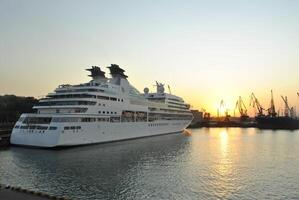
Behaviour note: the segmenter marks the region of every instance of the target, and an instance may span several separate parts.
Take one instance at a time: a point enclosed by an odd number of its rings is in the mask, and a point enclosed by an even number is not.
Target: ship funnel
[[[119,65],[114,64],[110,64],[112,65],[106,68],[109,68],[110,72],[110,73],[113,78],[118,77],[126,79],[127,77],[129,77],[124,74],[125,70],[123,70],[123,69],[119,67]]]
[[[106,72],[104,72],[100,69],[101,68],[97,66],[93,66],[89,69],[86,69],[86,70],[91,72],[91,74],[87,76],[93,77],[91,78],[95,81],[99,81],[101,82],[106,80],[105,73]]]

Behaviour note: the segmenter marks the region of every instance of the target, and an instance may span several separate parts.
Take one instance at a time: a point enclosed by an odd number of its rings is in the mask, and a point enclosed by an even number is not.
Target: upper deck
[[[87,70],[92,72],[91,73],[92,80],[90,82],[76,85],[64,84],[57,87],[54,91],[50,93],[44,98],[40,99],[39,103],[33,107],[41,114],[60,114],[71,114],[69,113],[78,114],[98,114],[103,112],[107,113],[120,113],[124,110],[130,110],[146,112],[178,113],[183,114],[190,114],[189,105],[185,103],[183,99],[177,96],[170,94],[164,92],[164,85],[157,83],[157,92],[151,94],[147,89],[143,94],[131,85],[124,74],[124,70],[115,65],[109,67],[112,77],[110,78],[106,78],[101,70],[97,66]]]

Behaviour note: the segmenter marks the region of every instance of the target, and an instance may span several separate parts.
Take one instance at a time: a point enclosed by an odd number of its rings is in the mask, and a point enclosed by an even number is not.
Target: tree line
[[[32,113],[35,111],[31,108],[39,101],[33,97],[23,97],[12,95],[3,95],[5,96],[0,96],[0,124],[11,123],[15,123],[18,119],[22,113]]]

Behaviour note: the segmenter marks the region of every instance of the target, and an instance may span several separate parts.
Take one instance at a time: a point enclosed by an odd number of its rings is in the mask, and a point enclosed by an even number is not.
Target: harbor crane
[[[247,115],[247,109],[240,95],[239,98],[237,102],[236,103],[236,104],[234,112],[234,116],[235,114],[235,110],[238,109],[239,111],[241,120],[246,119],[250,116]]]
[[[221,111],[224,110],[225,110],[224,100],[223,99],[220,101],[220,105],[218,109],[217,110],[217,117],[220,117],[221,115]]]
[[[224,121],[225,119],[225,121],[229,121],[230,114],[229,116],[228,110],[225,105],[223,98],[220,103],[220,106],[217,110],[218,119],[220,116],[221,118],[221,112],[223,111],[225,115]]]
[[[284,101],[285,105],[284,113],[285,117],[294,117],[295,111],[294,113],[294,109],[292,106],[290,109],[288,102],[287,96],[284,97],[281,95],[282,100]]]
[[[250,105],[254,108],[256,108],[258,112],[257,115],[260,116],[264,116],[263,111],[264,110],[265,110],[261,105],[258,100],[254,94],[253,92],[250,97]]]
[[[276,113],[275,107],[273,95],[273,91],[271,89],[271,95],[270,108],[268,110],[268,115],[272,117],[276,117],[277,115],[277,111]]]

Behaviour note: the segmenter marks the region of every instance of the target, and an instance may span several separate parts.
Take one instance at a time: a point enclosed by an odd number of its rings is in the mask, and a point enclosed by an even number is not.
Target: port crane
[[[253,92],[250,97],[250,105],[251,105],[255,108],[256,108],[258,112],[257,115],[260,116],[264,116],[263,111],[264,110],[265,110],[261,105],[258,100],[254,94]]]
[[[220,117],[221,115],[221,111],[224,110],[225,110],[224,100],[223,99],[220,101],[220,105],[218,109],[217,110],[217,116]]]
[[[290,108],[288,104],[288,100],[286,95],[284,98],[281,94],[281,97],[285,104],[285,108],[284,113],[285,117],[294,117],[295,112],[294,111],[294,107],[292,107]]]
[[[268,115],[272,117],[276,117],[277,115],[277,111],[276,113],[275,107],[273,95],[273,91],[271,89],[271,95],[270,108],[268,110]]]
[[[221,111],[223,111],[225,115],[224,121],[225,119],[225,121],[229,121],[230,114],[229,116],[228,110],[225,105],[223,98],[220,103],[220,106],[217,110],[218,119],[220,116],[221,118]]]
[[[250,116],[247,115],[247,109],[240,95],[239,98],[236,103],[236,105],[234,111],[234,116],[235,114],[235,110],[238,109],[240,114],[240,118],[242,119],[246,119]]]

